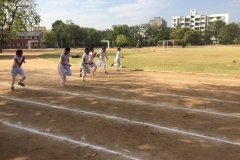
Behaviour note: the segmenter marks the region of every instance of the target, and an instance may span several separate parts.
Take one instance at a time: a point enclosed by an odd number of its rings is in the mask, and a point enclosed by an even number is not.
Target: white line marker
[[[200,99],[206,101],[214,101],[228,103],[240,104],[240,102],[235,101],[219,100],[221,99],[207,98],[197,97],[191,96],[187,96],[176,94],[169,94],[165,93],[153,92],[143,91],[139,91],[143,94],[152,94],[156,95],[169,96],[175,97],[186,98],[191,98]],[[117,91],[126,92],[140,92],[137,90],[133,90],[127,89],[129,90],[123,89],[112,88],[106,87],[102,87],[91,85],[83,85],[91,88],[95,88],[108,89]],[[82,85],[68,83],[71,85],[80,86],[84,86]]]
[[[222,81],[227,81],[240,82],[240,79],[239,80],[235,80],[223,78],[207,78],[199,77],[195,77],[189,76],[191,77],[187,77],[188,78],[195,79],[193,78],[198,79],[207,80]],[[177,76],[169,75],[163,74],[165,75],[158,74],[154,74],[156,75],[149,75],[150,76],[164,77],[168,77],[179,78],[179,77],[187,79],[186,78],[186,76]],[[130,74],[133,75],[143,76],[142,74]],[[149,76],[147,75],[149,74],[144,74],[144,76],[147,76]],[[238,76],[234,76],[239,78],[240,78],[240,77]]]
[[[197,91],[212,92],[220,93],[235,94],[240,94],[240,92],[229,91],[217,90],[209,89],[211,90],[205,89],[200,89],[185,87],[167,86],[169,85],[155,85],[144,83],[140,83],[124,82],[118,82],[124,84],[140,85],[148,85],[156,87],[163,87],[168,88],[181,89],[188,90]]]
[[[201,82],[195,82],[189,81],[177,80],[161,79],[157,79],[145,78],[129,77],[126,78],[134,79],[137,80],[135,79],[145,80],[160,81],[164,81],[178,83],[183,83],[190,84],[188,83],[197,84],[211,85],[216,86],[223,86],[236,87],[240,87],[240,85],[236,85],[222,84],[211,83]],[[90,80],[96,80],[98,79],[88,78]],[[76,80],[76,77],[71,77],[71,79],[75,78]],[[43,76],[50,76],[48,75],[40,75]],[[111,80],[112,82],[116,82],[117,81]],[[109,80],[103,80],[107,82],[107,81],[111,81]],[[136,82],[132,82],[130,83],[134,83]],[[34,75],[36,74],[31,74]],[[37,75],[39,75],[38,73]]]
[[[68,108],[64,107],[57,106],[44,103],[36,102],[25,100],[13,98],[9,98],[4,96],[0,96],[0,97],[11,100],[34,104],[48,107],[65,110],[70,111],[71,111],[74,113],[86,114],[87,115],[95,116],[108,119],[125,122],[128,123],[135,125],[148,126],[156,129],[163,130],[170,132],[186,135],[202,138],[215,141],[226,143],[233,145],[239,145],[240,147],[240,143],[218,138],[206,136],[199,134],[185,131],[179,130],[172,128],[165,127],[153,124],[152,123],[142,122],[137,121],[123,118],[112,116],[104,114],[95,113],[81,110]]]
[[[200,82],[193,82],[189,81],[177,80],[171,80],[161,79],[157,79],[143,78],[129,77],[127,78],[136,79],[148,80],[159,81],[165,81],[172,82],[181,83],[185,83],[190,84],[188,83],[197,84],[203,84],[208,85],[223,86],[238,87],[240,87],[240,85],[235,85],[221,84],[212,83]]]
[[[101,151],[107,153],[114,154],[123,157],[133,160],[139,160],[141,159],[137,158],[126,155],[123,153],[117,151],[111,150],[108,149],[100,146],[98,146],[91,144],[80,141],[74,140],[67,137],[59,136],[44,132],[41,132],[37,130],[25,127],[22,127],[18,125],[11,124],[7,122],[3,122],[4,125],[8,126],[22,130],[32,133],[47,137],[49,137],[63,141],[65,141],[79,145],[83,147],[89,147],[95,150]]]
[[[115,98],[100,96],[95,95],[91,94],[83,94],[66,91],[61,91],[53,89],[50,90],[45,88],[35,87],[27,87],[33,90],[44,90],[44,92],[48,91],[48,92],[69,94],[70,95],[79,96],[83,97],[92,98],[102,99],[110,101],[122,102],[131,104],[136,105],[142,105],[154,107],[160,107],[174,109],[179,110],[183,110],[196,112],[208,114],[211,114],[219,116],[224,116],[231,117],[240,118],[240,116],[235,113],[234,114],[228,113],[215,112],[210,110],[201,110],[197,109],[187,108],[180,106],[176,106],[164,104],[158,104],[146,102],[141,101],[137,100],[134,101],[132,100],[123,99]],[[5,97],[0,95],[0,97],[6,98]],[[2,84],[1,81],[0,84]]]

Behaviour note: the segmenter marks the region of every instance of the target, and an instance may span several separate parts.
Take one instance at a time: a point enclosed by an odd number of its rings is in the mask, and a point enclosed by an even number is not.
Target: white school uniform
[[[89,54],[89,62],[93,63],[92,64],[88,66],[93,67],[97,67],[97,66],[93,59],[93,54],[95,53],[91,52]]]
[[[106,52],[101,51],[96,54],[99,56],[98,67],[102,66],[105,72],[108,70],[106,70],[105,57],[107,56]]]
[[[116,54],[116,56],[114,60],[115,63],[118,69],[121,65],[120,61],[121,55],[119,50]]]
[[[90,74],[90,68],[89,64],[85,64],[84,61],[85,58],[85,61],[89,62],[89,55],[85,53],[84,53],[82,57],[82,59],[80,63],[82,69],[83,75],[82,74],[82,79],[83,81],[87,73]]]
[[[18,82],[21,83],[26,79],[26,77],[25,73],[21,66],[19,68],[19,66],[16,62],[15,60],[17,60],[20,64],[23,59],[23,57],[18,57],[16,54],[13,59],[13,63],[11,67],[11,72],[12,82],[11,84],[13,88],[17,74],[18,76],[18,74],[23,78]]]
[[[61,83],[64,84],[66,83],[66,76],[71,76],[72,74],[72,72],[69,66],[68,67],[69,61],[68,63],[69,57],[72,55],[68,54],[67,55],[63,53],[60,55],[60,60],[58,66],[58,72],[60,76],[62,81]],[[63,62],[62,64],[62,60],[63,58]]]

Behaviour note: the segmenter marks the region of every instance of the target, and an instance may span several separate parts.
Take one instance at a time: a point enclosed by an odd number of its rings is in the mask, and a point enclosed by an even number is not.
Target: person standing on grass
[[[94,61],[95,55],[96,57],[96,51],[94,54],[94,50],[91,46],[89,54],[89,65],[92,69],[94,66],[93,72],[93,74],[94,76],[97,69],[97,65]]]
[[[11,75],[12,79],[11,86],[11,90],[14,91],[14,85],[16,78],[16,77],[18,74],[22,77],[20,81],[19,80],[18,85],[22,86],[22,87],[26,86],[23,84],[23,82],[26,78],[26,76],[24,72],[24,71],[21,66],[22,66],[23,63],[25,63],[25,57],[23,56],[23,52],[22,50],[18,50],[17,49],[16,54],[13,59],[13,61],[14,59],[13,64],[11,68]]]
[[[60,76],[62,81],[61,82],[62,85],[65,85],[66,81],[66,76],[71,76],[72,74],[72,72],[70,68],[72,66],[69,63],[69,57],[71,56],[70,53],[70,49],[68,46],[66,49],[65,47],[64,54],[63,52],[60,56],[60,60],[58,66],[58,72]]]
[[[80,74],[80,77],[82,77],[82,81],[85,82],[85,78],[87,73],[90,74],[90,66],[88,66],[92,63],[89,62],[89,52],[90,52],[89,48],[85,48],[85,52],[82,57],[82,59],[80,63],[82,71]]]
[[[106,69],[105,58],[105,56],[108,61],[108,58],[106,53],[106,49],[104,46],[104,49],[103,47],[101,51],[97,53],[97,57],[99,58],[98,65],[99,67],[102,66],[104,70],[105,74],[107,74],[108,73]]]
[[[120,58],[125,58],[122,56],[121,55],[120,51],[121,53],[121,48],[118,48],[117,51],[116,56],[113,63],[111,64],[111,68],[115,63],[117,67],[117,71],[120,71],[120,65],[121,67]]]

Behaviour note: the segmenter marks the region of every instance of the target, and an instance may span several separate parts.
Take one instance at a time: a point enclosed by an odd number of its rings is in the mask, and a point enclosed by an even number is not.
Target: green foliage
[[[45,31],[43,35],[44,43],[49,47],[56,47],[57,40],[57,36],[55,32],[52,30],[48,31]]]
[[[240,36],[240,28],[237,24],[233,23],[226,25],[220,28],[219,33],[219,43],[222,44],[233,44],[235,39]]]
[[[80,26],[73,23],[72,20],[67,20],[66,23],[65,23],[60,20],[56,20],[52,25],[52,29],[55,33],[57,36],[57,42],[59,47],[64,47],[68,46],[76,48],[77,47],[84,47],[88,46],[95,47],[102,46],[101,40],[106,39],[108,31],[101,31],[91,28],[86,28],[80,27]]]
[[[12,1],[8,0],[1,0],[0,3],[0,54],[2,51],[2,43],[3,41],[7,41],[11,39],[16,36],[16,32],[21,32],[26,31],[30,28],[36,26],[40,23],[41,20],[35,9],[37,4],[36,5],[36,0],[16,0]]]
[[[173,29],[170,35],[170,38],[176,40],[176,42],[180,44],[181,45],[185,46],[186,44],[186,38],[185,33],[192,30],[191,28],[175,28],[177,29]]]
[[[238,37],[233,40],[234,43],[236,44],[240,44],[240,34]]]
[[[121,34],[119,35],[118,35],[115,41],[118,46],[120,47],[124,45],[128,44],[128,39],[125,35]]]
[[[203,37],[199,31],[192,30],[188,30],[190,31],[185,32],[183,39],[183,40],[185,44],[190,43],[192,45],[197,45],[202,43],[202,39]]]

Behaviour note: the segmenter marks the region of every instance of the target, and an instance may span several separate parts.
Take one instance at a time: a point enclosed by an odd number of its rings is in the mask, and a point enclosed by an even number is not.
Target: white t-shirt
[[[21,62],[23,58],[24,57],[18,57],[16,54],[13,59],[13,63],[11,69],[12,70],[17,70],[17,69],[22,67],[20,66],[19,68],[19,66],[16,62],[15,60],[17,60],[20,64]]]
[[[89,62],[93,62],[93,52],[90,52],[89,55]]]
[[[85,59],[85,63],[87,61],[88,63],[89,59],[89,55],[85,53],[84,53],[82,57],[81,64],[82,65],[87,65],[89,64],[85,64],[83,59]]]
[[[121,57],[119,50],[116,54],[115,60],[116,59],[120,59]]]
[[[62,58],[63,60],[64,65],[65,65],[69,64],[68,59],[69,61],[69,57],[72,55],[68,54],[67,55],[63,53],[60,55],[60,60],[61,58],[60,63],[63,63],[61,62]]]
[[[101,51],[97,53],[99,55],[99,59],[103,59],[103,61],[106,56],[107,56],[106,52]]]

